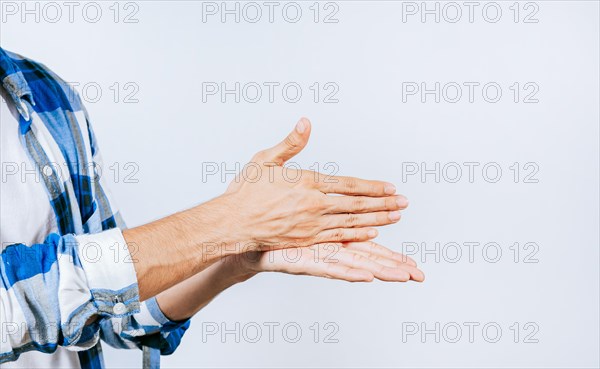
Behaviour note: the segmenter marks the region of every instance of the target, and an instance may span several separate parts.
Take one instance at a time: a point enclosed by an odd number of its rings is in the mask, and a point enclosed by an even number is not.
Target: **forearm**
[[[242,267],[235,257],[228,257],[213,264],[201,272],[161,293],[157,297],[157,301],[163,313],[171,320],[178,321],[190,318],[207,305],[218,295],[229,287],[246,280],[253,276],[256,272],[250,272]]]
[[[141,301],[156,295],[202,271],[221,258],[236,251],[236,247],[230,247],[238,241],[233,230],[230,205],[222,196],[196,207],[164,218],[148,224],[123,231],[123,235],[132,256],[138,281],[139,293]]]

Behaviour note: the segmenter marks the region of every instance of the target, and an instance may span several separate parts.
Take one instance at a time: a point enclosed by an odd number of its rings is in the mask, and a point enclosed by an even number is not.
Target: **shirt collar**
[[[31,106],[35,105],[31,90],[22,72],[18,66],[8,54],[5,50],[0,47],[0,80],[3,86],[11,98],[17,110],[25,121],[30,121],[30,110],[26,103],[27,101]]]

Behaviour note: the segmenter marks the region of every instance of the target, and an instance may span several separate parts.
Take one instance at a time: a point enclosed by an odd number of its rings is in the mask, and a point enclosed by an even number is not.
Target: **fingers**
[[[323,271],[322,277],[347,281],[350,282],[369,282],[373,281],[374,277],[372,273],[367,270],[358,268],[353,268],[345,265],[332,263],[325,266],[327,266]]]
[[[343,228],[351,228],[389,225],[398,222],[402,216],[398,210],[393,212],[378,212],[362,214],[342,214],[324,215],[323,217],[328,229]]]
[[[336,253],[343,248],[342,243],[328,243],[326,244],[319,244],[308,247],[304,247],[296,248],[294,255],[284,255],[289,250],[278,250],[270,251],[268,257],[263,257],[261,267],[263,271],[271,271],[299,275],[307,275],[342,280],[352,282],[371,282],[374,278],[373,274],[367,270],[361,269],[357,269],[343,263],[339,263],[334,257]]]
[[[322,174],[318,174],[318,180],[315,187],[324,193],[332,193],[359,196],[382,197],[396,194],[396,189],[393,184],[381,181],[367,180],[352,177],[330,176]]]
[[[313,256],[311,260],[306,259],[302,267],[305,268],[309,265],[317,270],[322,270],[322,264],[325,264],[327,268],[334,268],[338,272],[343,271],[334,266],[342,266],[354,270],[362,270],[372,274],[376,278],[383,281],[400,282],[405,282],[409,280],[420,282],[424,281],[425,277],[423,272],[416,267],[416,263],[411,259],[411,263],[398,260],[398,256],[404,256],[373,242],[358,242],[354,243],[327,243],[310,246]],[[321,268],[314,265],[320,264]]]
[[[294,129],[282,142],[271,148],[260,152],[254,157],[253,161],[263,164],[269,162],[273,162],[280,166],[303,150],[307,144],[310,136],[311,128],[310,121],[306,118],[301,118]]]
[[[408,267],[402,267],[405,269],[411,274],[411,280],[413,280],[417,282],[422,282],[425,280],[425,276],[423,272],[419,269],[415,267],[410,267],[406,266]]]
[[[404,282],[410,279],[419,282],[424,281],[425,277],[423,272],[416,267],[416,263],[405,263],[400,261],[393,255],[385,256],[380,254],[385,248],[372,242],[365,242],[363,243],[344,244],[344,249],[347,253],[340,252],[337,254],[342,256],[352,254],[352,263],[348,264],[354,268],[363,268],[370,271],[378,279],[386,281],[399,281]],[[374,252],[364,251],[370,249],[358,246],[358,244],[368,244],[372,243]],[[340,262],[345,260],[340,258]],[[359,248],[360,251],[354,250]]]
[[[370,271],[363,268],[354,268],[351,264],[339,262],[335,257],[338,252],[344,248],[340,243],[330,244],[321,244],[310,246],[311,252],[310,261],[307,257],[304,262],[297,266],[296,272],[300,274],[310,275],[353,282],[370,282],[374,279],[374,275]]]
[[[342,249],[335,257],[340,263],[354,269],[362,269],[371,272],[375,278],[385,281],[408,282],[411,278],[411,272],[407,269],[414,268],[406,265],[404,267],[392,267],[379,263],[374,260],[357,253],[352,252],[346,249]]]
[[[291,274],[308,275],[343,280],[353,282],[369,282],[376,278],[383,281],[400,282],[405,282],[410,280],[423,281],[424,277],[423,273],[412,265],[398,261],[392,251],[384,247],[371,242],[341,243],[332,243],[328,242],[305,247],[293,248],[292,256],[289,253],[290,249],[282,250],[280,249],[266,252],[261,259],[260,271],[271,271]]]
[[[354,242],[344,243],[343,245],[346,250],[359,253],[365,257],[373,261],[386,266],[394,268],[401,268],[410,274],[410,279],[419,282],[424,281],[425,277],[424,273],[416,267],[417,265],[413,259],[400,253],[398,253],[374,242],[370,241],[368,242]]]
[[[329,229],[322,231],[316,235],[313,241],[316,244],[326,243],[347,242],[354,242],[367,241],[374,238],[378,236],[378,230],[371,228],[338,228],[334,229]]]
[[[377,211],[385,211],[404,210],[408,205],[408,200],[403,195],[396,195],[398,196],[378,197],[354,196],[327,196],[327,201],[329,205],[331,213],[365,213]]]
[[[403,254],[394,251],[376,243],[371,241],[367,242],[350,242],[343,244],[347,249],[355,251],[362,252],[369,256],[379,256],[395,260],[401,263],[405,263],[415,267],[417,266],[416,262],[411,258]]]

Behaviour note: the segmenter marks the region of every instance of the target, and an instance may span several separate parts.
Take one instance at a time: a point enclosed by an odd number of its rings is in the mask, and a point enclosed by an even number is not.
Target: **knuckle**
[[[295,149],[299,147],[300,145],[299,141],[298,140],[295,135],[290,135],[286,137],[284,141],[286,145],[287,146],[291,149]]]
[[[345,178],[344,181],[344,185],[346,189],[351,190],[351,191],[356,189],[357,187],[357,181],[353,178]]]
[[[317,195],[316,197],[315,195],[311,202],[312,206],[312,208],[320,212],[327,211],[330,206],[329,202],[326,195]]]
[[[333,233],[333,234],[332,238],[335,240],[343,240],[345,235],[344,231],[341,229],[336,229]]]
[[[323,241],[325,238],[323,234],[319,229],[315,228],[308,231],[305,237],[302,238],[302,241],[306,241],[310,244],[317,244]]]
[[[321,210],[321,205],[318,200],[313,200],[311,201],[305,201],[305,206],[302,207],[301,210],[306,212],[309,214],[320,214]]]
[[[352,201],[352,209],[359,211],[364,211],[366,207],[366,201],[362,198],[357,198],[353,200]]]
[[[321,208],[323,212],[329,212],[335,210],[337,207],[335,203],[336,202],[331,201],[331,200],[327,195],[323,194],[322,193],[321,200]]]
[[[352,227],[358,224],[358,216],[354,214],[348,214],[345,221],[347,227]]]
[[[376,215],[375,219],[378,224],[387,224],[392,222],[389,217],[388,214],[390,213],[386,212],[380,212]]]

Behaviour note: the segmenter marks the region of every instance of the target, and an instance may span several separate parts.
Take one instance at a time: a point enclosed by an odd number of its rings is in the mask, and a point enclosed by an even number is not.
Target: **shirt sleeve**
[[[161,355],[168,355],[174,352],[179,345],[183,335],[190,325],[190,319],[178,322],[168,319],[162,312],[155,298],[154,297],[145,301],[141,305],[140,312],[127,317],[107,319],[101,323],[101,338],[111,346],[116,348],[127,349],[141,348],[144,346],[159,350]]]
[[[118,316],[105,320],[100,324],[101,332],[101,339],[113,347],[125,349],[141,349],[145,346],[155,350],[160,350],[160,355],[168,355],[174,352],[179,345],[182,337],[190,324],[189,320],[177,322],[169,320],[162,312],[154,297],[141,303],[139,312],[126,316]],[[123,229],[127,228],[116,203],[112,198],[110,191],[110,181],[106,181],[106,176],[100,175],[94,183],[95,189],[95,196],[102,225],[104,228],[117,227]],[[82,104],[86,120],[94,166],[98,169],[98,173],[106,173],[100,149],[87,112]]]
[[[2,330],[0,341],[0,362],[16,360],[21,353],[32,350],[53,353],[59,345],[72,350],[84,350],[93,347],[99,339],[101,322],[112,319],[125,318],[140,312],[139,294],[135,270],[120,230],[116,228],[91,235],[49,235],[43,243],[34,245],[14,244],[6,247],[1,254],[0,323]],[[127,257],[115,257],[115,249],[125,250]]]

